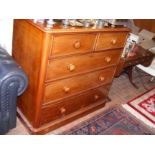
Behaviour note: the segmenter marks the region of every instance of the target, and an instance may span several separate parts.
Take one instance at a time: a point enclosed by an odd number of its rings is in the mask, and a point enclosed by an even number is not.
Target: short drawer
[[[97,51],[99,50],[110,49],[119,48],[123,48],[127,37],[127,33],[117,32],[103,32],[105,33],[100,33],[100,34],[97,41],[95,50]]]
[[[100,87],[96,89],[92,90],[89,91],[80,95],[73,97],[71,97],[60,102],[57,102],[57,103],[44,106],[43,106],[42,110],[41,119],[41,124],[49,123],[50,122],[64,117],[75,112],[79,111],[79,110],[84,108],[88,106],[96,103],[97,102],[103,102],[103,105],[107,97],[109,91],[110,85],[105,85],[107,86]]]
[[[97,71],[83,75],[77,76],[70,78],[53,82],[50,83],[45,86],[45,90],[44,101],[45,103],[52,102],[56,100],[60,100],[60,99],[68,97],[94,88],[104,84],[111,83],[115,70],[116,66],[109,68],[103,70]]]
[[[52,49],[50,57],[51,56],[57,56],[73,54],[89,52],[93,50],[95,38],[96,38],[96,34],[94,33],[92,34],[74,34],[54,35],[53,38]]]
[[[60,79],[66,77],[67,77],[81,73],[87,72],[98,69],[104,68],[115,65],[117,64],[121,54],[121,50],[108,50],[110,51],[101,52],[90,54],[76,56],[64,58],[58,59],[54,59],[49,61],[47,69],[46,81],[51,81],[55,79]]]

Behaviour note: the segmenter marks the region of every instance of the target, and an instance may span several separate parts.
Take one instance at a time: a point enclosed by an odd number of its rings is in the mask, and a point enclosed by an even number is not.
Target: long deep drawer
[[[122,33],[124,32],[103,32],[105,33],[100,33],[99,37],[97,41],[95,50],[97,51],[100,50],[110,49],[119,48],[123,48],[124,46],[125,41],[127,37],[127,33],[126,32]]]
[[[47,81],[51,81],[55,79],[59,79],[81,73],[103,68],[108,67],[114,65],[116,65],[121,54],[121,50],[111,50],[103,52],[102,52],[90,54],[77,56],[64,58],[60,59],[56,59],[50,60],[48,64],[47,71],[46,79]]]
[[[90,73],[83,75],[77,76],[70,78],[62,80],[56,81],[57,82],[52,82],[46,85],[45,89],[44,102],[45,103],[51,102],[55,100],[65,98],[69,96],[74,95],[78,93],[80,93],[87,90],[97,87],[104,84],[111,83],[115,70],[116,67],[115,66],[113,67],[102,70]]]
[[[89,52],[93,50],[95,40],[96,36],[96,34],[94,33],[90,34],[86,33],[87,34],[69,34],[53,35],[53,39],[52,48],[51,52],[50,57],[53,56],[59,56],[73,54]]]
[[[43,106],[42,110],[41,119],[41,124],[44,124],[49,122],[52,121],[62,118],[72,113],[84,108],[88,106],[96,103],[97,102],[104,102],[104,101],[107,97],[109,91],[110,85],[107,85],[100,87],[96,89],[88,91],[88,92],[82,94],[75,97],[71,97],[61,101],[54,104],[50,104],[47,106]]]

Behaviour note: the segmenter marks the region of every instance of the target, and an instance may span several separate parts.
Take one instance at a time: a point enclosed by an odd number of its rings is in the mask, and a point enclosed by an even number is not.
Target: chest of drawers
[[[13,47],[13,57],[22,67],[28,76],[29,84],[27,91],[18,99],[18,113],[26,126],[32,134],[43,134],[61,126],[87,114],[98,109],[103,107],[108,99],[108,93],[115,73],[116,67],[119,61],[129,30],[126,28],[105,28],[101,29],[83,28],[75,28],[71,27],[63,29],[59,24],[50,29],[46,29],[45,25],[37,24],[30,20],[14,20]]]

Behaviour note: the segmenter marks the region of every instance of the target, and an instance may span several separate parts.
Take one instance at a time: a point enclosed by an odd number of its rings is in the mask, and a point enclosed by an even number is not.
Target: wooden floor
[[[86,116],[75,121],[64,126],[49,133],[47,134],[58,134],[68,129],[81,122],[86,120],[95,115],[101,112],[103,112],[109,108],[116,105],[123,104],[124,104],[131,99],[140,94],[146,91],[146,88],[143,87],[147,87],[147,89],[149,89],[155,86],[155,81],[151,82],[148,80],[152,77],[140,71],[137,72],[135,69],[133,76],[134,75],[133,81],[134,81],[139,88],[139,89],[134,88],[129,82],[129,81],[126,74],[122,74],[119,78],[115,78],[112,85],[109,96],[111,99],[111,101],[107,103],[105,107]],[[26,129],[17,117],[17,127],[11,130],[6,134],[9,135],[27,135],[29,134]]]

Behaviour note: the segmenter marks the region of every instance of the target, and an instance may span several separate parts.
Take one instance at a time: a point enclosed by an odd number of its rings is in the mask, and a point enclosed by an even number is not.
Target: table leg
[[[133,78],[132,74],[133,66],[129,66],[131,67],[128,67],[125,69],[128,76],[130,82],[134,87],[138,89],[138,86],[133,82]]]

